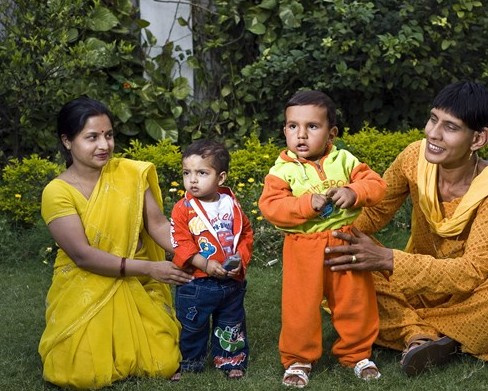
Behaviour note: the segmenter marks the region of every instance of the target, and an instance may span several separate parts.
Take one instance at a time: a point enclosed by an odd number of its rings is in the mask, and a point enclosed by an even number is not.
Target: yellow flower
[[[170,185],[174,187],[180,186],[179,185],[179,183],[175,181],[172,181]]]
[[[177,192],[177,189],[175,188],[171,188],[170,187],[169,192]]]
[[[257,206],[257,201],[255,201],[251,204],[254,206]]]
[[[263,220],[263,216],[260,216],[256,217],[256,220],[260,221]]]
[[[15,198],[20,199],[22,198],[22,195],[17,193],[16,195],[15,193]]]
[[[183,197],[183,196],[185,193],[185,191],[180,189],[180,190],[177,191],[177,195],[181,197]]]
[[[237,187],[238,186],[240,188],[244,187],[246,185],[243,183],[238,183]]]
[[[253,183],[256,181],[252,178],[249,178],[248,181],[249,183]]]
[[[259,212],[255,209],[254,208],[251,212],[251,213],[256,214]]]

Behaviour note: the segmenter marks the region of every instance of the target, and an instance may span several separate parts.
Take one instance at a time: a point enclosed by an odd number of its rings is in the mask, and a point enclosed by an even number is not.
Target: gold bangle
[[[120,277],[125,277],[125,271],[126,261],[126,257],[122,257],[121,259],[120,268]]]

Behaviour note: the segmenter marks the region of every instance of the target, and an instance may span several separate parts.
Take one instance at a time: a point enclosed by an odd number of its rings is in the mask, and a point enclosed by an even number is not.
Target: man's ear
[[[475,131],[474,133],[473,140],[471,148],[474,151],[476,151],[488,144],[488,127],[483,127],[481,131]]]
[[[328,142],[333,143],[334,139],[336,138],[338,134],[338,130],[337,126],[332,127],[329,132],[329,137]]]
[[[219,180],[218,182],[219,186],[222,186],[227,178],[227,173],[228,172],[224,171],[219,174]]]

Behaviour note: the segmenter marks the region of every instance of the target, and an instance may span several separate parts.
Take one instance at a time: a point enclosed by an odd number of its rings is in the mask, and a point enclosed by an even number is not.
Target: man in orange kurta
[[[417,141],[407,147],[384,174],[384,178],[388,184],[387,194],[383,202],[372,208],[366,208],[353,224],[363,232],[369,234],[376,232],[389,222],[409,194],[412,200],[415,227],[412,231],[408,251],[393,250],[394,262],[394,272],[388,281],[379,273],[374,273],[380,316],[380,331],[376,344],[402,351],[411,341],[421,338],[437,340],[442,334],[448,336],[461,344],[462,351],[488,361],[488,202],[485,197],[460,234],[453,237],[442,237],[432,232],[419,204],[417,169],[421,142]],[[450,219],[462,199],[458,198],[448,202],[441,202],[441,208],[445,217]],[[484,169],[476,179],[479,191],[484,191],[488,173]]]

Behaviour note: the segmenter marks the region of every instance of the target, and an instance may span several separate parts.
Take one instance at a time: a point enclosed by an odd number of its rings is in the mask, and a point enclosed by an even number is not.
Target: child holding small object
[[[245,320],[244,299],[246,288],[245,273],[252,255],[253,234],[250,223],[231,190],[222,186],[227,177],[229,167],[230,155],[223,145],[209,140],[198,140],[190,145],[183,153],[183,180],[186,191],[185,195],[174,207],[172,213],[172,239],[175,252],[173,262],[183,268],[192,267],[194,280],[177,288],[175,299],[177,316],[182,325],[180,347],[183,358],[180,371],[202,372],[207,353],[211,317],[212,323],[211,352],[215,366],[225,372],[229,378],[241,378],[246,370],[248,359],[248,345]]]
[[[319,91],[302,91],[295,94],[285,106],[285,133],[287,149],[281,153],[265,179],[264,189],[259,201],[259,206],[264,217],[285,233],[283,248],[282,322],[279,346],[281,361],[285,368],[282,383],[287,386],[302,388],[308,384],[312,365],[322,356],[322,331],[320,307],[324,296],[327,298],[333,325],[339,336],[333,345],[332,352],[343,366],[352,367],[359,378],[367,380],[379,378],[380,374],[375,364],[370,360],[372,345],[378,333],[379,321],[375,292],[370,272],[333,272],[324,265],[326,246],[339,245],[343,242],[331,234],[334,229],[350,233],[352,223],[360,211],[360,207],[373,205],[382,200],[387,186],[380,176],[346,150],[338,150],[332,143],[337,134],[335,105],[327,95]],[[355,255],[351,255],[351,262],[357,262]]]

